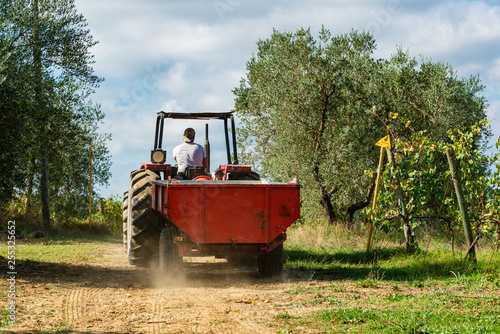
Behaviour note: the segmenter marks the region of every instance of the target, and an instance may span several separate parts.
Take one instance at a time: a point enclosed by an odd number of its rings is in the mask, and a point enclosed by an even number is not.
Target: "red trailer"
[[[280,275],[283,264],[283,243],[286,239],[286,229],[300,217],[300,187],[296,182],[282,183],[272,183],[260,180],[259,175],[251,171],[251,166],[238,164],[234,128],[234,119],[232,113],[168,113],[160,112],[158,116],[155,139],[155,148],[152,152],[152,163],[142,165],[140,170],[132,171],[129,190],[124,197],[124,242],[128,251],[129,263],[137,265],[149,265],[152,260],[157,261],[161,272],[168,274],[176,270],[182,257],[195,256],[213,256],[230,260],[254,259],[262,277]],[[213,180],[209,175],[209,168],[192,180],[176,180],[176,167],[164,163],[166,152],[161,149],[164,118],[201,119],[221,119],[225,121],[226,145],[229,152],[230,145],[227,121],[232,120],[233,156],[236,161],[230,162],[231,155],[228,151],[228,164],[220,166],[217,170],[220,180]],[[209,155],[208,128],[205,149]]]

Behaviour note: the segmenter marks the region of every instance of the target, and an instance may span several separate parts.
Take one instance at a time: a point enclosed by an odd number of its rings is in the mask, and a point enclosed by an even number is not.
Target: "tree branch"
[[[432,116],[419,107],[413,102],[405,100],[401,100],[398,102],[406,103],[410,105],[425,115],[429,118],[431,122],[435,123],[435,122]]]

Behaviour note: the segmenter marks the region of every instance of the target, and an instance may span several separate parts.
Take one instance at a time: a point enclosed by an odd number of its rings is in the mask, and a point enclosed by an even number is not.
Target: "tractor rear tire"
[[[164,223],[160,216],[153,211],[151,207],[152,199],[152,186],[150,181],[160,179],[159,175],[149,170],[136,170],[131,173],[131,179],[128,194],[128,210],[127,239],[128,259],[130,264],[142,267],[147,267],[157,258],[158,252],[158,244],[161,231],[164,225]]]
[[[159,245],[159,269],[160,273],[169,276],[173,276],[177,271],[181,260],[179,256],[179,251],[178,247],[174,242],[174,237],[178,235],[177,229],[173,226],[169,225],[162,229],[160,236]]]
[[[283,244],[281,244],[269,252],[263,253],[264,254],[259,254],[258,259],[258,267],[259,273],[261,277],[273,277],[281,275],[283,267],[284,257]]]
[[[128,216],[128,206],[129,202],[128,197],[128,191],[125,191],[123,197],[122,207],[123,213],[122,212],[123,221],[123,238],[124,250],[127,251],[127,244]]]

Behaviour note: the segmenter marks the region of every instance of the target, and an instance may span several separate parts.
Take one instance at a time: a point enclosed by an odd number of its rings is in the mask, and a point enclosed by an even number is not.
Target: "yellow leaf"
[[[398,118],[399,114],[397,113],[390,113],[390,116],[394,119]]]
[[[411,123],[411,121],[408,121],[405,126],[405,128],[409,127]]]

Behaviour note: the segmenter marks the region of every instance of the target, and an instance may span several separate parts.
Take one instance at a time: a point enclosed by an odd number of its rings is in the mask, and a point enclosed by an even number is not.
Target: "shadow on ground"
[[[291,262],[296,271],[310,272],[309,277],[314,273],[314,278],[320,280],[337,280],[350,279],[357,280],[369,278],[374,278],[378,280],[397,281],[424,281],[430,277],[439,278],[453,277],[453,272],[463,272],[472,268],[470,262],[460,258],[452,259],[446,259],[446,262],[438,262],[423,251],[419,251],[418,259],[407,260],[414,255],[408,253],[404,248],[394,248],[367,252],[359,251],[340,252],[333,254],[329,252],[310,253],[302,250],[287,250],[286,255],[287,261]],[[304,262],[308,267],[300,266]]]
[[[183,287],[240,287],[250,284],[273,284],[279,282],[297,282],[306,281],[311,279],[332,281],[349,279],[358,280],[374,277],[380,280],[420,281],[425,280],[429,277],[452,277],[452,271],[458,272],[463,271],[464,262],[459,259],[455,262],[446,262],[446,268],[441,264],[429,260],[413,261],[397,260],[408,256],[404,249],[387,249],[379,251],[367,253],[363,251],[344,253],[317,253],[313,254],[297,250],[289,250],[285,252],[285,258],[294,269],[285,269],[281,277],[266,279],[259,277],[256,266],[234,266],[224,261],[212,262],[208,261],[196,262],[184,262],[179,273],[167,279],[154,268],[143,268],[133,267],[126,264],[109,266],[103,263],[97,265],[89,264],[78,265],[63,263],[54,263],[30,261],[17,261],[16,265],[18,273],[17,278],[33,284],[69,284],[81,287],[105,289],[106,288],[149,288],[182,286]],[[390,261],[394,258],[394,263],[389,266],[380,267],[380,263]],[[300,262],[307,263],[307,268],[295,264]]]
[[[31,261],[16,261],[17,278],[31,284],[66,284],[81,287],[102,289],[109,288],[120,288],[124,289],[170,287],[180,286],[185,287],[237,287],[257,283],[261,284],[283,282],[282,278],[260,278],[256,266],[240,266],[236,267],[226,262],[184,262],[178,273],[168,278],[160,275],[156,268],[142,268],[125,265],[108,267],[104,264],[94,265],[88,264],[80,265]],[[299,281],[304,274],[295,275]]]

